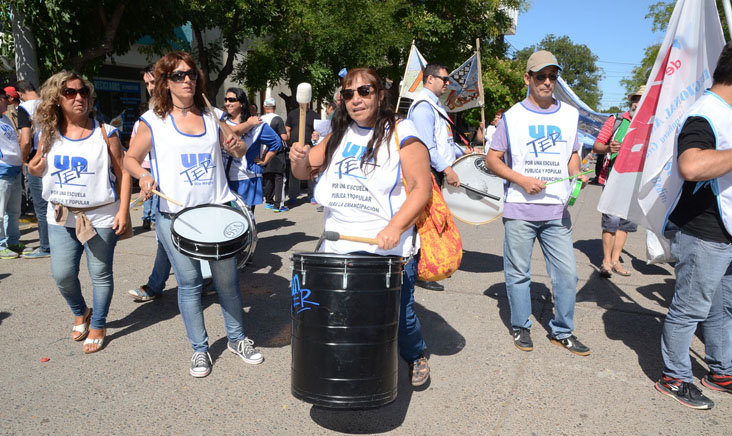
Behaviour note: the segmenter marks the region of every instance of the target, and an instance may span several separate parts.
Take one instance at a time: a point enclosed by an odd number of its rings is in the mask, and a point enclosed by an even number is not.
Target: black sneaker
[[[579,341],[574,335],[569,336],[569,337],[561,339],[554,338],[550,338],[550,342],[556,345],[563,347],[569,351],[577,355],[586,356],[590,354],[590,349]]]
[[[142,228],[145,230],[151,230],[151,220],[147,219],[144,219],[142,224]]]
[[[523,351],[533,351],[533,343],[530,334],[530,329],[526,328],[521,328],[513,330],[513,334],[514,344],[517,348]]]
[[[415,286],[434,291],[444,291],[444,286],[437,282],[433,282],[420,280],[416,280],[415,282]]]
[[[714,405],[713,401],[702,394],[701,390],[692,383],[687,383],[675,378],[664,375],[654,386],[660,392],[673,398],[685,406],[695,409],[711,409]]]
[[[732,394],[732,375],[721,375],[715,374],[710,372],[710,373],[703,377],[702,382],[701,380],[702,385],[714,390],[730,393]]]

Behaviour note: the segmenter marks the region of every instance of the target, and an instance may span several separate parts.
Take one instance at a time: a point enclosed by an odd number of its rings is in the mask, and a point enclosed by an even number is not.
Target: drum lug
[[[304,267],[304,257],[301,257],[300,262],[301,260],[301,265],[300,269],[302,273],[302,286],[305,286],[306,284],[306,276],[307,272]]]
[[[348,283],[348,270],[347,272],[348,265],[348,261],[344,261],[344,265],[343,282],[343,288],[344,290],[347,289]]]
[[[387,274],[385,276],[386,281],[385,279],[386,288],[388,289],[390,285],[390,277],[392,273],[392,262],[390,258],[388,265],[390,265],[389,266]]]

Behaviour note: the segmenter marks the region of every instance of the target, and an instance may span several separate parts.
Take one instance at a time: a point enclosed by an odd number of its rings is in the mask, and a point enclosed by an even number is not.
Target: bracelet
[[[138,180],[141,180],[143,177],[148,176],[153,177],[149,172],[145,172],[139,175]]]

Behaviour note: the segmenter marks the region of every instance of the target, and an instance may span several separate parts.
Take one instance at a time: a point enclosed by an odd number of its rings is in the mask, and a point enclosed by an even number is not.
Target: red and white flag
[[[683,182],[676,169],[675,142],[684,114],[712,83],[712,75],[719,55],[724,45],[724,39],[716,3],[710,0],[678,0],[669,23],[666,35],[646,86],[646,91],[634,116],[598,205],[598,211],[628,219],[660,235],[673,205],[678,200]]]

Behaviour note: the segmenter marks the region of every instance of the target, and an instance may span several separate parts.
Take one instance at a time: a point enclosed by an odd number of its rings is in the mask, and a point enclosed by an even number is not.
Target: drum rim
[[[503,216],[503,211],[495,217],[487,221],[478,222],[470,221],[461,218],[456,215],[450,210],[451,216],[461,222],[472,225],[482,225],[491,223],[497,220]],[[453,166],[457,163],[463,160],[467,160],[474,156],[483,156],[484,159],[487,153],[476,152],[466,154],[456,159],[451,166]],[[443,186],[440,187],[444,197],[446,188],[443,180]],[[500,177],[494,174],[493,176],[500,179]],[[504,199],[504,208],[505,206],[505,197]]]
[[[400,263],[406,265],[408,259],[401,256],[391,255],[382,255],[371,253],[363,253],[355,254],[351,253],[343,254],[339,253],[311,252],[302,251],[300,252],[295,252],[290,254],[289,258],[293,263],[302,259],[307,262],[311,262],[315,259],[331,259],[331,262],[324,262],[321,264],[331,264],[337,262],[342,265],[344,259],[349,260],[374,261],[373,263],[388,263],[387,260]],[[310,259],[306,259],[301,256],[310,256]]]

